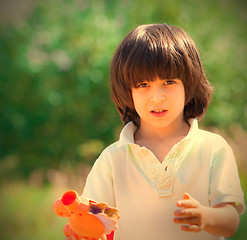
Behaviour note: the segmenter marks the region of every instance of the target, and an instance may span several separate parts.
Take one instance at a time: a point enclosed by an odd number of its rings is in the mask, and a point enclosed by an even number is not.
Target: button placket
[[[157,191],[159,195],[169,195],[173,193],[174,182],[175,168],[176,164],[179,159],[180,155],[181,155],[183,146],[182,147],[180,146],[185,144],[180,144],[183,142],[179,142],[181,143],[176,144],[171,151],[164,160],[165,161],[161,164],[163,165],[162,172],[160,175],[157,187]]]
[[[158,184],[159,176],[160,178],[161,165],[157,163],[156,158],[154,158],[153,154],[151,154],[147,156],[145,160],[146,160],[145,162],[148,172],[149,178],[151,181],[153,188],[156,189]]]
[[[164,170],[163,168],[162,175],[161,173],[158,181],[157,190],[158,191],[165,191],[163,190],[170,192],[172,188],[173,182],[173,167],[171,166],[169,166],[169,171],[167,167],[167,170],[165,170],[166,168],[166,166]]]
[[[160,177],[157,187],[157,191],[158,195],[160,195],[167,196],[172,194],[174,190],[174,180],[177,169],[178,168],[180,163],[183,158],[185,149],[187,152],[189,149],[188,144],[189,146],[190,140],[191,139],[183,139],[182,141],[175,145],[171,151],[164,160],[163,165],[163,173]]]
[[[168,196],[172,194],[174,189],[174,179],[176,170],[180,161],[181,155],[188,143],[188,139],[183,139],[182,141],[175,145],[167,156],[161,165],[158,160],[152,152],[144,147],[139,146],[134,144],[132,146],[134,151],[136,155],[142,163],[143,169],[146,173],[152,187],[156,192],[158,196]]]

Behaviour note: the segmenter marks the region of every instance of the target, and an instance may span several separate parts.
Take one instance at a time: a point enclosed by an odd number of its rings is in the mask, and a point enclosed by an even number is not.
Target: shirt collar
[[[197,129],[198,131],[198,120],[196,118],[192,118],[188,120],[188,122],[190,125],[190,129],[188,134],[187,135],[189,138],[193,132],[194,133]]]
[[[121,147],[123,145],[134,143],[134,136],[135,132],[137,129],[137,128],[134,124],[133,122],[130,122],[126,124],[120,134],[120,136],[118,146]]]
[[[118,146],[120,147],[127,144],[134,144],[134,135],[137,128],[133,123],[134,122],[130,122],[126,124],[120,134],[119,143],[118,141]],[[190,125],[191,126],[188,134],[185,138],[187,139],[192,137],[192,136],[198,129],[198,120],[194,118],[192,118],[188,120],[188,122]]]

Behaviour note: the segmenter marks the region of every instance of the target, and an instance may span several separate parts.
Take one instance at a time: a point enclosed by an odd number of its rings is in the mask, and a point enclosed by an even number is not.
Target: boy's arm
[[[182,208],[174,212],[175,217],[174,220],[175,223],[183,224],[181,228],[182,230],[190,232],[199,232],[203,230],[211,234],[216,235],[227,237],[233,236],[236,232],[238,228],[239,222],[239,217],[238,213],[233,204],[229,203],[223,203],[219,204],[214,207],[209,207],[201,205],[198,201],[193,198],[187,193],[184,194],[184,199],[177,202],[177,206]]]

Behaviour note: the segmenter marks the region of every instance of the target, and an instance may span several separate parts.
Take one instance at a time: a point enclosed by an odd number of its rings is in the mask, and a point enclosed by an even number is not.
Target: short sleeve
[[[214,206],[220,203],[227,202],[231,202],[235,203],[235,206],[239,214],[243,214],[245,212],[244,195],[241,186],[237,166],[231,147],[226,143],[224,139],[219,138],[215,143],[215,147],[214,148],[211,168],[210,185],[209,199],[212,206]]]
[[[103,152],[94,164],[87,178],[85,186],[83,192],[83,196],[89,198],[98,202],[104,202],[111,206],[115,206],[114,194],[112,176],[111,166],[110,162],[111,160],[109,156]]]

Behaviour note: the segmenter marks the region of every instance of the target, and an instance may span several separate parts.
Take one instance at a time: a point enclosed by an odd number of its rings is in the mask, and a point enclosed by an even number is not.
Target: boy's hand
[[[176,205],[182,209],[180,209],[175,211],[174,214],[175,215],[174,222],[182,225],[181,230],[189,232],[199,232],[203,230],[211,234],[219,236],[223,236],[226,238],[232,237],[236,232],[238,228],[239,224],[239,216],[237,211],[235,207],[235,203],[233,202],[219,203],[213,207],[209,207],[201,205],[197,200],[191,197],[188,193],[184,193],[183,200],[179,200]]]
[[[184,193],[183,200],[179,200],[177,203],[177,207],[183,208],[175,211],[174,214],[176,217],[174,218],[174,222],[180,224],[184,224],[180,227],[183,231],[194,232],[199,232],[203,230],[205,226],[206,222],[206,214],[205,207],[200,204],[197,200],[191,197],[188,193]]]

